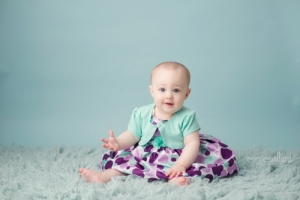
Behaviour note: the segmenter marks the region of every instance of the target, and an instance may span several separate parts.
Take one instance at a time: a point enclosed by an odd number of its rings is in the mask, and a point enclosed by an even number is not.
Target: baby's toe
[[[190,182],[186,179],[188,178],[182,177],[180,177],[178,181],[180,185],[188,185],[189,183]]]

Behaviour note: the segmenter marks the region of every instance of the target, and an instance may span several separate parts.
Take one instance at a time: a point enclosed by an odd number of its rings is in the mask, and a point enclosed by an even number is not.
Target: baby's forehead
[[[161,86],[166,85],[179,86],[184,87],[187,83],[188,80],[185,73],[182,70],[178,69],[175,70],[171,69],[166,69],[162,68],[154,72],[152,78],[151,82]],[[166,73],[170,73],[170,75],[169,76],[165,74]]]

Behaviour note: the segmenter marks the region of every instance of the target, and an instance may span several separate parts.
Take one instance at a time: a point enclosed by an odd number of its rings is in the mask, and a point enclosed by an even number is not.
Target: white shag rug
[[[189,186],[183,186],[179,187],[162,182],[155,182],[149,183],[145,180],[137,177],[129,176],[123,179],[115,179],[110,182],[105,184],[97,183],[87,183],[84,179],[79,177],[78,168],[83,167],[95,170],[99,170],[99,161],[102,155],[106,150],[101,147],[95,148],[87,147],[75,148],[60,146],[45,148],[26,148],[17,146],[7,147],[0,146],[0,200],[11,199],[21,200],[24,199],[67,199],[65,200],[108,199],[120,200],[129,199],[153,199],[157,200],[166,199],[185,199],[183,200],[195,199],[300,199],[300,150],[273,150],[256,147],[248,149],[233,149],[236,154],[239,167],[239,174],[232,177],[216,180],[209,182],[206,179],[194,178]]]

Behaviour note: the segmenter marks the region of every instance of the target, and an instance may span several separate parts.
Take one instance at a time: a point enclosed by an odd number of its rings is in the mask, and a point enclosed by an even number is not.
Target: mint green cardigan
[[[172,117],[168,122],[157,125],[154,125],[150,122],[153,109],[155,105],[153,102],[152,104],[137,108],[134,109],[128,126],[128,130],[135,136],[140,139],[139,141],[139,145],[146,145],[152,137],[157,127],[161,134],[162,139],[167,146],[174,149],[182,149],[184,146],[184,137],[190,134],[195,131],[200,130],[200,127],[197,121],[195,111],[189,109],[184,106],[172,116]]]

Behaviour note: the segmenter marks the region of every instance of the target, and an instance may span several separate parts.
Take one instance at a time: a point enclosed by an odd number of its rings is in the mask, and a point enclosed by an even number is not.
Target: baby
[[[191,90],[189,87],[190,79],[190,74],[188,69],[182,64],[175,62],[163,62],[152,69],[150,91],[155,103],[134,109],[127,130],[115,138],[113,131],[110,131],[110,135],[108,139],[100,139],[104,142],[103,147],[111,150],[103,155],[100,165],[104,171],[100,172],[82,168],[78,172],[90,182],[100,182],[104,183],[110,181],[113,176],[125,176],[131,174],[146,178],[148,181],[161,180],[180,185],[188,185],[191,178],[196,177],[206,178],[211,180],[237,173],[238,169],[234,152],[225,144],[218,139],[210,135],[199,133],[200,127],[197,121],[195,111],[189,109],[183,105],[185,100],[189,97]]]

